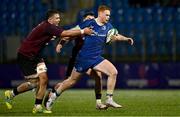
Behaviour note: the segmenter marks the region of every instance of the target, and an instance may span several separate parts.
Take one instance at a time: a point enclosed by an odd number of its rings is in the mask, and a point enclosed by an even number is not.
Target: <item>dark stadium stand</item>
[[[179,43],[180,35],[179,31],[180,29],[180,7],[164,6],[157,4],[151,5],[144,7],[130,5],[128,0],[95,0],[94,6],[93,10],[97,10],[97,7],[101,4],[105,4],[111,7],[112,9],[111,21],[114,25],[119,31],[121,33],[125,35],[130,36],[134,39],[135,43],[135,47],[129,47],[125,45],[120,44],[116,44],[116,50],[120,50],[116,54],[121,56],[126,55],[136,56],[139,55],[159,55],[159,56],[163,55],[170,56],[173,54],[180,54],[180,41]],[[42,0],[2,0],[0,6],[0,11],[1,15],[0,20],[0,35],[6,37],[10,35],[19,35],[23,37],[41,20],[43,19],[44,14],[47,9],[56,7],[60,8],[62,12],[66,12],[69,9],[66,0],[62,0],[58,1],[52,5],[47,3]],[[108,46],[108,50],[106,54],[111,54],[113,50],[111,46]],[[76,18],[79,18],[83,15],[80,12]],[[80,21],[79,19],[76,21]]]

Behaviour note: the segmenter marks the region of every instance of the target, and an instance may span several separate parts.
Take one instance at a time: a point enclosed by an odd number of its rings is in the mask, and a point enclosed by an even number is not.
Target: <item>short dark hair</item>
[[[93,16],[95,16],[94,12],[93,12],[89,11],[91,12],[87,12],[83,15],[83,19],[87,17],[88,15]]]
[[[57,10],[53,9],[49,10],[48,10],[46,14],[46,20],[53,16],[55,14],[59,14],[61,13]]]

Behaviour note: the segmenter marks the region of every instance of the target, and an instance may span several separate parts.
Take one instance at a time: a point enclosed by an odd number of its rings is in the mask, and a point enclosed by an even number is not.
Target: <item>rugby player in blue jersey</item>
[[[87,70],[86,74],[90,76],[90,78],[96,79],[95,80],[95,89],[96,105],[96,109],[107,109],[107,106],[101,102],[102,92],[101,94],[102,88],[102,73],[100,72],[95,71],[95,70],[90,69],[88,70]],[[73,39],[75,43],[74,42],[74,46],[72,50],[72,54],[69,60],[67,69],[66,74],[66,78],[68,78],[70,76],[76,61],[76,58],[83,45],[84,42],[83,37],[84,36],[77,36],[79,37],[74,37]],[[65,40],[61,39],[59,43],[57,44],[56,48],[56,52],[59,53],[60,53],[61,49],[65,43],[67,43],[68,40],[66,38]],[[90,19],[94,19],[95,17],[93,12],[86,12],[83,16],[83,21],[90,20]],[[55,91],[59,86],[62,83],[58,83],[52,90],[52,92],[56,92]],[[78,27],[80,26],[75,26],[77,27],[73,27],[76,28],[81,29]],[[45,98],[45,103],[47,99],[48,98]]]
[[[73,86],[90,67],[93,70],[98,71],[108,76],[107,85],[107,92],[106,94],[107,98],[105,104],[109,107],[119,108],[123,106],[116,103],[113,99],[113,94],[116,82],[116,79],[118,72],[114,65],[109,61],[101,56],[103,51],[104,46],[106,42],[107,34],[109,30],[113,29],[113,26],[109,23],[108,22],[110,18],[110,8],[104,5],[100,5],[98,9],[98,16],[96,19],[88,20],[79,25],[79,26],[82,30],[84,27],[91,27],[94,32],[94,34],[88,36],[88,35],[83,38],[84,39],[84,43],[80,51],[77,56],[75,65],[72,72],[70,77],[62,82],[55,91],[56,92],[50,92],[46,97],[48,96],[48,99],[45,103],[46,109],[51,110],[54,102],[65,90]],[[133,39],[125,37],[125,36],[118,34],[111,36],[111,40],[114,41],[126,41],[132,45],[133,45]]]

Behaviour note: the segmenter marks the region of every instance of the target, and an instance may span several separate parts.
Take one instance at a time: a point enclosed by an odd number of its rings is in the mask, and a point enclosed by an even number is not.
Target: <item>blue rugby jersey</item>
[[[85,35],[87,36],[83,37],[84,42],[83,46],[80,51],[77,57],[77,59],[95,59],[99,57],[101,57],[102,53],[103,53],[103,49],[106,42],[106,39],[108,31],[114,27],[109,23],[107,23],[101,26],[96,23],[95,19],[91,19],[93,20],[87,20],[84,22],[78,25],[82,29],[86,27],[91,27],[95,34],[89,35]]]

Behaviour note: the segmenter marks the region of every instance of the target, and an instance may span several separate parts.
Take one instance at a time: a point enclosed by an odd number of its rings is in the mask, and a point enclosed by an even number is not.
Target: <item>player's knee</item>
[[[31,89],[38,87],[37,86],[37,84],[35,83],[27,82],[28,84],[28,88]]]
[[[110,74],[112,76],[116,78],[116,77],[118,73],[119,72],[115,69],[116,70],[112,70]]]
[[[77,80],[78,79],[69,78],[69,82],[71,86],[74,86],[76,84]]]
[[[38,85],[38,80],[36,79],[29,79],[27,83],[28,84],[28,88],[31,89],[36,88]]]

